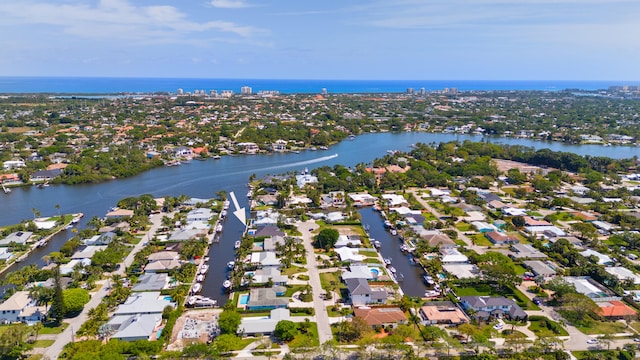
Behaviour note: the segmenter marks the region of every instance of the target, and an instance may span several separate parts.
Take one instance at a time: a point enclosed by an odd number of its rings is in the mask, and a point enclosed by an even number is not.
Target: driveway
[[[75,340],[75,333],[88,318],[88,312],[99,305],[110,289],[110,279],[98,281],[97,283],[102,285],[98,291],[91,294],[91,300],[85,306],[80,314],[74,318],[68,319],[64,322],[70,324],[61,334],[57,335],[55,342],[45,350],[43,355],[50,359],[57,359],[62,351],[63,347],[67,344]],[[122,275],[125,273],[126,266],[130,266],[134,259],[136,253],[142,249],[148,240],[152,238],[160,227],[163,214],[155,214],[150,218],[152,225],[141,241],[136,245],[125,259],[118,270],[112,273]]]
[[[306,251],[307,264],[307,268],[309,275],[309,284],[311,285],[313,293],[313,303],[315,312],[315,316],[318,330],[318,336],[320,344],[327,342],[333,338],[324,300],[320,299],[320,294],[324,293],[321,284],[314,249],[312,245],[312,236],[311,231],[317,229],[318,225],[311,221],[297,223],[297,228],[302,234],[303,243]]]

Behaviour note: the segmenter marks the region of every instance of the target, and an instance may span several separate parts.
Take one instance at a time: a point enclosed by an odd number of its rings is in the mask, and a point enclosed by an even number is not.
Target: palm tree
[[[32,208],[31,212],[32,211],[34,215],[34,220],[38,217],[42,216],[41,215],[41,212],[36,208]]]

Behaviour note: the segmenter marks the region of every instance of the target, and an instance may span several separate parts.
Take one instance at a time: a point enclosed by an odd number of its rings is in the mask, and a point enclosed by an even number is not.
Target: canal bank
[[[423,297],[427,289],[422,279],[424,272],[420,266],[413,265],[409,260],[409,256],[400,250],[400,247],[403,243],[398,236],[391,235],[384,226],[384,218],[370,206],[359,210],[362,220],[363,227],[368,228],[369,235],[372,240],[376,240],[380,242],[380,247],[379,251],[383,258],[387,259],[391,259],[391,264],[396,270],[396,278],[404,277],[398,281],[401,288],[406,295],[412,297]]]
[[[180,166],[156,168],[130,178],[114,180],[96,184],[54,185],[41,189],[30,187],[15,188],[10,194],[0,194],[2,203],[0,207],[0,226],[18,223],[32,216],[32,208],[44,212],[53,211],[58,208],[65,213],[85,213],[84,217],[78,225],[81,230],[93,216],[101,217],[122,198],[144,194],[151,194],[157,197],[185,195],[210,199],[219,190],[236,191],[239,200],[245,202],[246,186],[249,177],[254,174],[259,177],[269,174],[277,174],[322,166],[331,166],[338,164],[349,166],[370,162],[385,155],[388,149],[409,151],[411,145],[419,142],[428,144],[452,141],[485,141],[504,144],[527,146],[537,149],[548,148],[555,151],[564,151],[584,155],[626,158],[640,155],[640,148],[630,147],[605,147],[597,145],[571,145],[560,143],[536,141],[528,139],[496,138],[470,135],[412,132],[408,133],[386,133],[366,134],[356,137],[353,141],[347,140],[333,146],[328,150],[304,151],[299,154],[293,153],[255,155],[227,156],[217,160],[195,161]],[[42,256],[59,249],[73,235],[69,232],[63,231],[52,238],[45,247],[35,249],[27,259],[13,268],[17,269],[30,264],[43,265]],[[211,252],[227,254],[227,246],[233,247],[242,230],[236,229],[236,233],[223,235],[219,245],[212,246]],[[228,234],[235,231],[227,226],[224,232]],[[220,274],[218,279],[220,284],[224,279]]]

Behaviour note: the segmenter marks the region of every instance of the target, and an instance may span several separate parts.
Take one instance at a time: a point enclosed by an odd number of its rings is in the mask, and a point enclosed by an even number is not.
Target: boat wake
[[[337,157],[338,157],[338,153],[331,155],[308,160],[281,165],[263,168],[257,169],[252,171],[262,171],[278,169],[284,168],[295,167],[317,163],[333,159]]]
[[[227,177],[242,174],[247,174],[264,172],[272,170],[288,168],[294,168],[311,164],[318,163],[336,158],[338,155],[337,153],[332,155],[320,157],[308,160],[284,164],[275,166],[253,169],[247,169],[239,171],[233,171],[225,173],[218,173],[203,177],[199,177],[194,179],[172,184],[172,185],[157,189],[154,189],[150,192],[157,193],[163,193],[171,190],[172,189],[184,187],[187,185],[203,181],[204,180],[212,180],[223,177]],[[125,195],[129,197],[134,195]]]

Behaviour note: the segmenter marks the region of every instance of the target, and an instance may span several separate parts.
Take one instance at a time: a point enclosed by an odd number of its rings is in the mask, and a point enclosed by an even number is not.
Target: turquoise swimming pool
[[[376,278],[378,278],[379,277],[381,272],[380,271],[378,268],[369,268],[370,272],[371,272],[373,277]]]
[[[249,299],[249,294],[241,294],[239,297],[239,304],[242,305],[246,305],[248,303]]]

